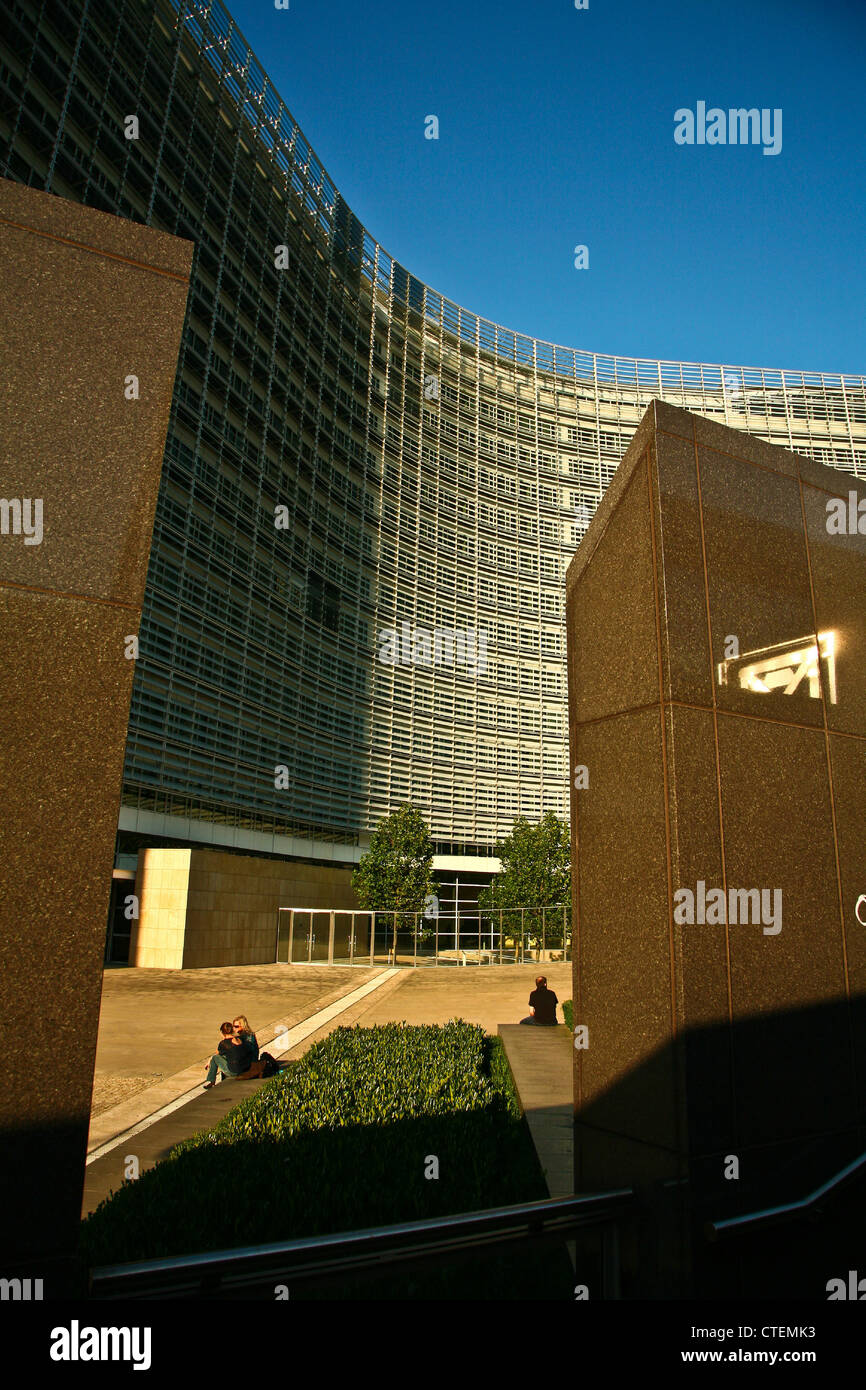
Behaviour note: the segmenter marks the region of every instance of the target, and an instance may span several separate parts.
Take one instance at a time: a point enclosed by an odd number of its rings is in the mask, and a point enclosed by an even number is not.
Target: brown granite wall
[[[2,885],[2,962],[0,1008],[20,1054],[0,1080],[0,1189],[3,1193],[3,1276],[17,1260],[46,1271],[46,1298],[61,1290],[73,1272],[97,1034],[106,923],[133,671],[125,639],[138,633],[165,436],[186,302],[192,247],[186,242],[3,180],[0,184],[0,277],[5,307],[0,380],[3,515],[0,540],[0,744],[3,750]],[[139,399],[126,399],[129,375],[138,377]]]
[[[645,1184],[688,1180],[690,1211],[717,1218],[732,1204],[801,1194],[863,1146],[866,1099],[866,900],[855,912],[866,878],[866,483],[680,409],[652,403],[568,571],[567,604],[571,762],[588,768],[588,787],[572,790],[575,1023],[588,1026],[588,1046],[574,1049],[577,1190],[635,1181]],[[836,498],[855,524],[836,533]],[[738,889],[767,893],[761,901],[730,897]]]
[[[351,886],[351,869],[337,866],[308,865],[209,850],[156,848],[140,851],[136,890],[140,905],[139,921],[133,924],[129,964],[162,968],[194,968],[274,962],[278,911],[279,906],[338,908],[359,907]],[[324,938],[327,947],[327,922],[322,918],[316,932],[318,946]],[[345,920],[336,922],[345,935]]]

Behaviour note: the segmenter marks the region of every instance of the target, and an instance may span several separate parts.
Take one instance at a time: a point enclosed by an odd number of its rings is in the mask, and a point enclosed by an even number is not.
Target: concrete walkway
[[[106,1108],[102,1099],[111,1078],[152,1080],[154,1074],[169,1075],[210,1053],[219,1037],[219,1023],[244,1012],[257,1033],[274,1020],[294,1014],[295,1021],[310,1014],[318,1006],[380,973],[384,965],[358,967],[298,966],[270,965],[184,970],[117,968],[104,971],[95,1070],[94,1109]]]
[[[561,1002],[572,997],[572,963],[557,963],[540,966],[530,962],[524,965],[448,967],[426,967],[404,971],[405,980],[396,996],[375,995],[362,1019],[364,1026],[403,1020],[410,1024],[443,1023],[455,1017],[481,1025],[490,1035],[496,1035],[500,1024],[518,1021],[529,1014],[528,996],[534,990],[536,976],[543,973],[560,1002],[558,1017],[562,1018]]]
[[[555,1028],[525,1026],[500,1024],[498,1031],[503,1043],[521,1103],[544,1174],[551,1198],[569,1196],[574,1194],[574,1155],[572,1038],[568,1029],[561,1025]]]

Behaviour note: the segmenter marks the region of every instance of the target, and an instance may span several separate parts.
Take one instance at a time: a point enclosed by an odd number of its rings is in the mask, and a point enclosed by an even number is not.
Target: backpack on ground
[[[279,1071],[279,1067],[275,1059],[267,1051],[260,1054],[259,1060],[263,1065],[262,1076],[266,1078],[274,1075]]]

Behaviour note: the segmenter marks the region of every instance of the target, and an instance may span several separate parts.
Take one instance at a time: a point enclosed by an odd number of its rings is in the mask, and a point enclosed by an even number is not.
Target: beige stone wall
[[[350,882],[351,868],[306,865],[202,849],[147,849],[140,852],[136,885],[140,915],[131,935],[130,964],[143,967],[192,968],[268,963],[274,961],[279,906],[346,908],[359,907]]]
[[[182,968],[183,964],[192,849],[149,849],[140,853],[135,892],[139,901],[139,919],[132,927],[129,960],[131,965],[155,968]]]

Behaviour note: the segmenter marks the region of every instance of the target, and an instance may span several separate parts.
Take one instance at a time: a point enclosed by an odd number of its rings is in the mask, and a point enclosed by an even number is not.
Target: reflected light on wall
[[[757,693],[769,693],[773,690],[789,696],[805,686],[811,698],[820,699],[820,662],[824,662],[829,700],[835,704],[837,700],[835,661],[836,633],[830,630],[818,634],[818,641],[801,638],[746,652],[717,664],[719,685],[739,684],[740,688]]]

